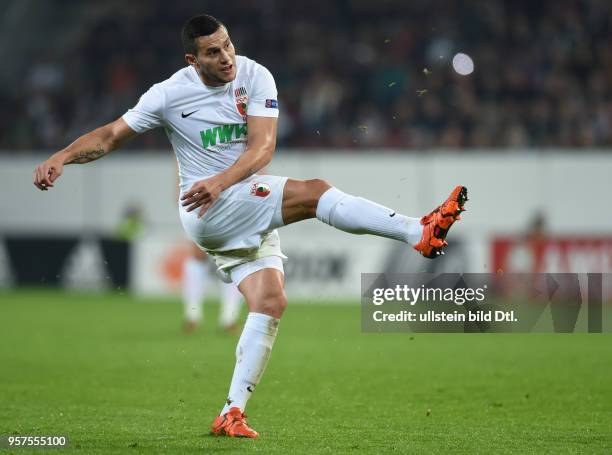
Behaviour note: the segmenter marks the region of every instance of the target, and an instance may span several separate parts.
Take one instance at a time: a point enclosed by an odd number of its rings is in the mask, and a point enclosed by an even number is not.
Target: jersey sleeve
[[[248,104],[248,115],[252,116],[273,117],[279,116],[277,88],[273,77],[269,70],[260,65],[255,72],[251,90],[250,98]]]
[[[155,85],[142,95],[137,104],[133,108],[128,110],[122,117],[129,127],[137,133],[141,133],[146,131],[163,125],[165,97],[163,92],[159,86]]]

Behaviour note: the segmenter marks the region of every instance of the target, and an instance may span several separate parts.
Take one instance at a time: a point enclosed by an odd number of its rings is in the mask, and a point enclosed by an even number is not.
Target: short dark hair
[[[185,53],[197,55],[197,47],[195,42],[196,38],[213,34],[220,28],[226,26],[216,18],[210,15],[200,15],[190,18],[182,29],[181,37]]]

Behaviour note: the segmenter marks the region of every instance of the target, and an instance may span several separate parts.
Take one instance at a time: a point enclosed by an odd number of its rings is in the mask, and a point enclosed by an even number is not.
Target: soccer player
[[[185,333],[196,331],[203,318],[202,308],[205,294],[208,287],[217,278],[212,276],[210,265],[207,255],[193,243],[190,253],[183,266],[183,288],[184,326]],[[234,333],[238,328],[238,319],[242,297],[235,284],[221,282],[220,293],[220,302],[219,325],[225,332]]]
[[[243,56],[237,56],[226,27],[213,16],[203,15],[190,19],[181,31],[187,65],[163,82],[153,85],[140,99],[135,107],[113,122],[86,134],[36,167],[33,178],[35,184],[41,191],[53,187],[66,164],[92,162],[118,148],[135,135],[157,127],[164,127],[177,157],[181,187],[179,215],[186,232],[213,257],[219,271],[235,283],[246,300],[249,313],[236,349],[236,363],[226,403],[212,425],[212,433],[253,438],[259,434],[249,426],[244,415],[246,403],[260,381],[276,338],[279,322],[287,303],[284,287],[283,263],[277,228],[306,219],[315,218],[338,229],[355,234],[370,234],[394,239],[409,245],[426,257],[434,258],[442,252],[448,230],[459,217],[467,197],[467,188],[458,185],[442,204],[422,218],[411,218],[364,198],[347,194],[322,179],[300,180],[256,173],[271,161],[275,148],[279,107],[274,79],[265,67]]]

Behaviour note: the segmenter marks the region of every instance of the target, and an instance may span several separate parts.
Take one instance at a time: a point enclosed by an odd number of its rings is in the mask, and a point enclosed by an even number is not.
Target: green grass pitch
[[[181,306],[178,301],[148,301],[120,295],[85,295],[43,291],[0,292],[0,434],[67,434],[70,446],[51,453],[158,453],[163,454],[218,453],[310,454],[321,453],[612,453],[612,336],[603,334],[363,334],[360,330],[360,308],[356,305],[329,304],[325,305],[290,304],[283,320],[268,368],[247,409],[250,424],[262,435],[257,441],[209,436],[209,425],[224,403],[234,362],[235,338],[216,330],[217,307],[210,305],[205,308],[207,322],[200,332],[185,336],[180,329]],[[41,453],[41,449],[18,450],[12,453]]]

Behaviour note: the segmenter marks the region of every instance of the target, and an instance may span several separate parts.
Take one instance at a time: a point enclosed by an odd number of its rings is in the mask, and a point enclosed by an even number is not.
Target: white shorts
[[[277,256],[267,256],[248,262],[240,264],[230,269],[228,273],[229,277],[233,283],[237,286],[249,275],[263,269],[270,268],[278,270],[284,274],[283,261],[281,257]]]
[[[280,249],[280,241],[275,228],[283,226],[282,213],[283,192],[287,177],[264,175],[254,175],[232,186],[221,193],[218,200],[210,207],[202,218],[197,217],[198,209],[188,213],[179,203],[179,210],[181,221],[185,230],[192,240],[214,259],[219,271],[226,274],[239,265],[257,261],[263,258],[273,256],[286,260]],[[282,260],[279,267],[272,267],[282,271]]]

